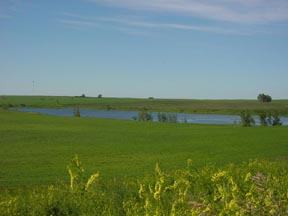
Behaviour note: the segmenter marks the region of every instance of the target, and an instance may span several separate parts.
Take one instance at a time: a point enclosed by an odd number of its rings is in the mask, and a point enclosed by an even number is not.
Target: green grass
[[[0,105],[4,104],[16,107],[26,106],[27,107],[57,107],[61,108],[70,107],[75,107],[77,106],[83,108],[99,109],[130,110],[141,110],[145,107],[151,111],[168,112],[205,113],[234,114],[238,114],[243,110],[249,110],[253,113],[256,113],[261,110],[276,110],[282,114],[280,115],[288,115],[288,100],[274,100],[270,103],[262,103],[255,100],[203,100],[181,99],[148,99],[126,98],[104,98],[86,97],[86,98],[62,96],[1,96],[0,100]]]
[[[212,164],[219,166],[232,162],[237,164],[250,159],[263,159],[276,160],[280,158],[287,158],[288,152],[288,138],[287,127],[256,127],[246,128],[238,126],[200,125],[157,123],[150,123],[131,121],[110,120],[89,118],[56,117],[37,114],[7,111],[0,111],[0,187],[8,187],[49,184],[59,181],[68,181],[67,164],[73,155],[78,154],[86,169],[87,174],[98,170],[103,178],[109,179],[126,177],[130,178],[145,176],[153,174],[153,170],[156,162],[160,162],[162,168],[172,170],[182,167],[188,158],[192,159],[195,166],[200,167]]]

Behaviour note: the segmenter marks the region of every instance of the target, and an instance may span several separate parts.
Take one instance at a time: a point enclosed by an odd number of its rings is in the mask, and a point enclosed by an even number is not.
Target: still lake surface
[[[184,123],[184,122],[192,124],[224,124],[229,125],[236,124],[240,124],[240,116],[236,115],[198,114],[173,113],[177,115],[177,121],[180,123]],[[105,118],[110,119],[131,120],[138,115],[139,111],[132,111],[102,110],[80,109],[81,117]],[[17,110],[25,112],[32,112],[50,115],[57,116],[65,116],[69,117],[73,116],[73,109],[64,108],[59,109],[53,108],[16,108],[13,110]],[[281,121],[284,125],[288,125],[288,117],[281,117]],[[157,122],[157,116],[158,112],[152,112],[153,117],[153,121]],[[259,124],[259,116],[254,116],[255,121],[257,126]]]

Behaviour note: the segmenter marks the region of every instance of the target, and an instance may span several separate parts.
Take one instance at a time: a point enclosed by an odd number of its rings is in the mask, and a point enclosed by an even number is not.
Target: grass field
[[[19,107],[23,106],[30,107],[46,107],[44,108],[53,107],[77,107],[98,109],[131,110],[141,110],[145,108],[151,111],[172,112],[201,113],[237,114],[244,110],[249,110],[253,113],[256,113],[261,110],[277,110],[282,115],[288,116],[288,100],[274,100],[270,103],[262,103],[255,100],[203,100],[181,99],[147,99],[125,98],[103,98],[87,97],[83,98],[79,97],[49,96],[0,96],[0,105],[4,104],[10,106]]]
[[[82,161],[88,173],[95,171],[100,171],[102,177],[107,179],[115,177],[138,177],[152,174],[156,162],[160,163],[163,169],[175,170],[182,166],[189,157],[195,166],[199,167],[211,164],[221,166],[231,162],[238,163],[252,159],[265,159],[276,160],[280,158],[287,158],[288,152],[288,138],[287,127],[250,127],[210,125],[192,125],[186,124],[152,123],[85,118],[61,117],[56,117],[37,114],[8,111],[0,111],[0,159],[0,187],[28,185],[38,185],[54,183],[58,181],[68,181],[67,168],[67,163],[73,155],[78,154]]]
[[[41,215],[58,216],[85,215],[136,216],[153,215],[157,216],[228,215],[288,215],[288,169],[287,165],[288,143],[287,127],[242,127],[238,125],[199,125],[112,120],[91,118],[59,117],[13,111],[0,111],[0,216],[24,215],[35,216]],[[81,160],[82,166],[76,158],[67,166],[76,153]],[[189,160],[188,166],[184,165]]]

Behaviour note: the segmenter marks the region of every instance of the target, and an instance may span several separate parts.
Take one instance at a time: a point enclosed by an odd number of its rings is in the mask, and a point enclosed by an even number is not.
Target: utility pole
[[[35,81],[33,79],[32,84],[32,94],[34,94],[35,85]]]

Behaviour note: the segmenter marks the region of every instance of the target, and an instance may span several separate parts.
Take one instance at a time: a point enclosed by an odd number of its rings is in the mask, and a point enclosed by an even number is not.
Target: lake
[[[240,124],[240,116],[236,115],[232,115],[200,114],[173,113],[177,115],[177,120],[179,123],[202,124],[223,124],[225,125]],[[132,120],[137,116],[139,112],[137,111],[128,111],[106,110],[100,110],[84,109],[80,109],[81,117],[87,117],[104,118],[111,119]],[[12,110],[17,110],[25,112],[32,112],[50,115],[57,116],[73,116],[73,109],[63,108],[59,109],[55,108],[15,108]],[[282,120],[283,125],[288,125],[288,117],[281,117],[281,122]],[[158,112],[152,112],[153,117],[153,121],[157,122],[157,116]],[[256,125],[259,125],[259,116],[254,116],[255,122],[256,120]]]

